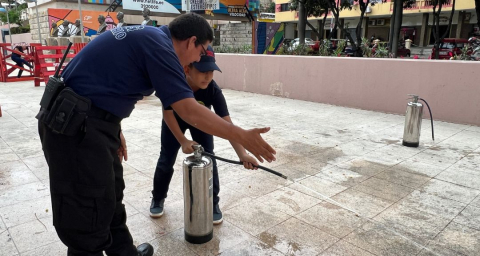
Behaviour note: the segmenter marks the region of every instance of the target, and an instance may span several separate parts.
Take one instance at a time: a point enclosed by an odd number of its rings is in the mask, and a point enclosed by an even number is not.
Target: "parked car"
[[[464,48],[468,43],[468,39],[454,38],[446,38],[442,40],[442,41],[439,48],[439,59],[449,59],[455,56],[456,55],[460,55],[462,52],[462,48]],[[431,59],[435,59],[435,54],[436,52],[435,47],[433,47],[431,57]]]
[[[314,52],[318,52],[320,43],[319,41],[315,41],[309,38],[305,38],[305,45],[310,46],[311,48]],[[298,47],[300,39],[298,38],[296,38],[290,42],[290,45],[289,50],[292,51]]]

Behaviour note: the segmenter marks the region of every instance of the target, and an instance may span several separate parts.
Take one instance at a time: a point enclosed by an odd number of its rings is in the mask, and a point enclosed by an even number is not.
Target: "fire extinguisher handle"
[[[408,94],[406,95],[412,97],[407,99],[413,99],[415,104],[416,102],[417,104],[419,97],[420,96],[413,94]]]

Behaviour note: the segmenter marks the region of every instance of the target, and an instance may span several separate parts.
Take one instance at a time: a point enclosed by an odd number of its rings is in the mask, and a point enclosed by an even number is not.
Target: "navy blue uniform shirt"
[[[220,88],[213,79],[206,89],[200,89],[195,92],[194,93],[195,100],[200,104],[210,109],[213,106],[215,112],[218,116],[222,117],[229,116],[228,108],[226,102],[225,98]],[[171,106],[166,108],[166,110],[172,110]],[[179,118],[176,114],[175,112],[176,117]]]
[[[66,86],[70,87],[79,95],[89,98],[95,106],[122,118],[128,117],[133,110],[136,102],[156,91],[156,96],[160,98],[164,107],[168,107],[173,103],[185,98],[194,98],[193,93],[186,81],[183,69],[174,50],[169,29],[165,26],[158,28],[150,26],[129,26],[117,28],[107,31],[96,38],[78,53],[70,62],[62,73]]]

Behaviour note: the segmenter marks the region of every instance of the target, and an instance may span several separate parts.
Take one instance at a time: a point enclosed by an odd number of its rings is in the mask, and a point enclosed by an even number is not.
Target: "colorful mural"
[[[116,27],[118,21],[116,17],[116,13],[103,12],[97,11],[82,11],[82,16],[84,30],[84,34],[87,36],[96,35],[99,27],[98,16],[103,15],[106,19],[107,26],[106,30],[110,30]],[[52,31],[52,24],[55,23],[59,26],[66,20],[70,21],[71,23],[75,23],[75,20],[80,19],[78,10],[60,9],[52,9],[48,8],[48,17],[49,27]]]
[[[255,54],[276,54],[279,48],[282,44],[284,39],[284,23],[257,22],[255,22],[256,33],[255,38]]]

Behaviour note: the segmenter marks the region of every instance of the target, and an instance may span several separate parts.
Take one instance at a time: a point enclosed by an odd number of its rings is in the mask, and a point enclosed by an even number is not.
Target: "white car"
[[[299,38],[295,38],[295,39],[291,41],[289,49],[291,51],[297,48],[299,44],[300,39]],[[315,44],[315,43],[312,39],[308,38],[305,38],[305,45],[310,46],[314,46]]]

